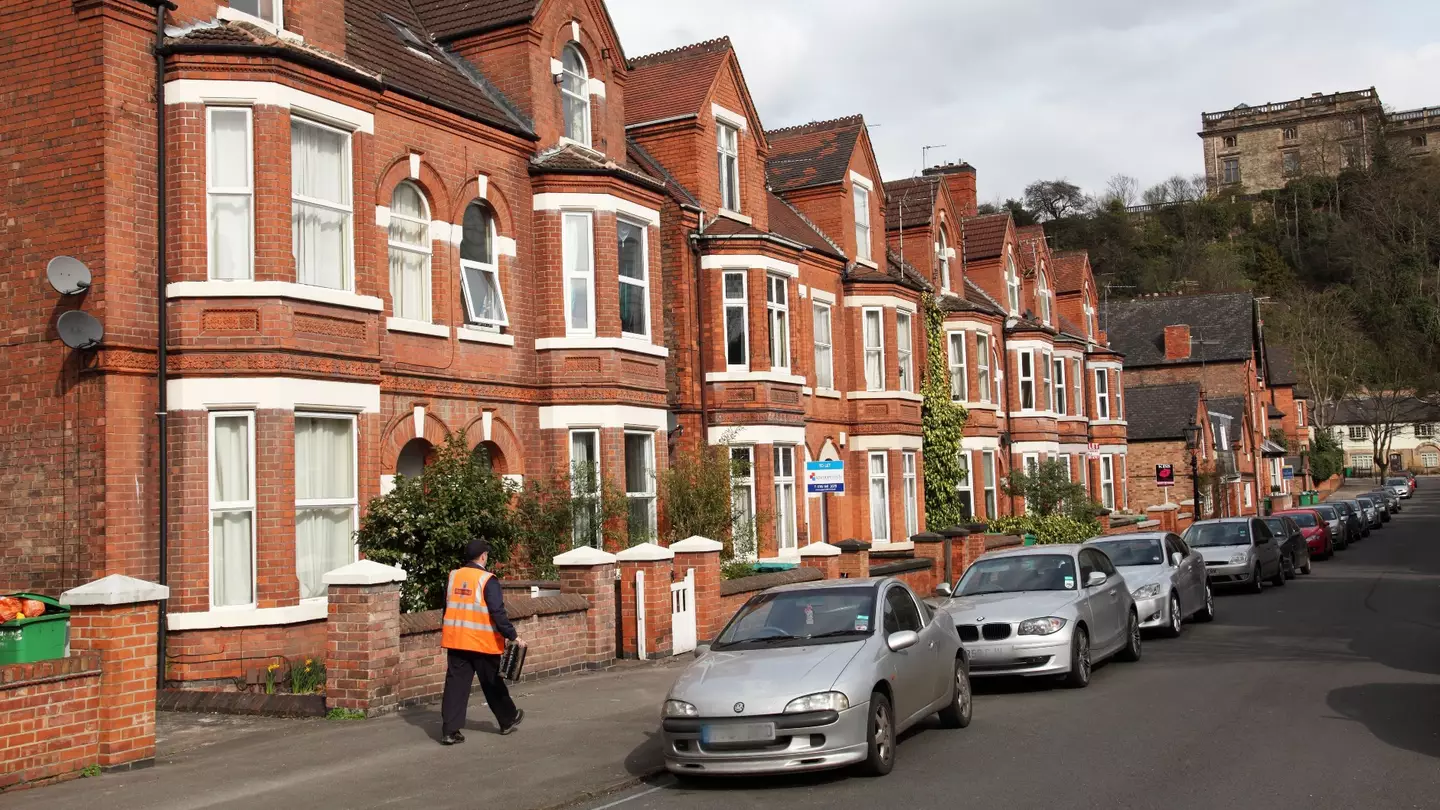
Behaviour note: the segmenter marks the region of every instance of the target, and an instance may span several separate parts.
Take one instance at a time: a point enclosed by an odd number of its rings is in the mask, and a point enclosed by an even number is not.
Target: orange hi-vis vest
[[[490,614],[484,598],[484,588],[493,575],[481,569],[466,567],[451,571],[447,584],[446,605],[443,616],[441,642],[444,648],[499,655],[504,653],[505,642],[492,624]]]

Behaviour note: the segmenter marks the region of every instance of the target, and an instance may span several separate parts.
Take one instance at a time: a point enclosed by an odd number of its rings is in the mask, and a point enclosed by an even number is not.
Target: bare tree
[[[1335,407],[1354,390],[1360,366],[1361,334],[1346,289],[1333,287],[1319,292],[1301,288],[1294,291],[1279,307],[1269,308],[1273,315],[1270,324],[1276,341],[1291,350],[1300,383],[1309,389],[1318,406],[1311,411],[1317,428],[1324,429],[1331,423]]]
[[[1423,406],[1422,401],[1416,397],[1416,367],[1411,357],[1381,346],[1370,344],[1364,352],[1359,367],[1359,378],[1362,384],[1350,393],[1348,399],[1355,422],[1364,425],[1372,446],[1374,468],[1379,479],[1384,479],[1388,468],[1393,440],[1405,424],[1415,421]]]
[[[1063,179],[1048,181],[1036,181],[1025,188],[1023,198],[1024,206],[1043,221],[1051,221],[1065,218],[1072,215],[1081,213],[1090,207],[1091,201],[1078,186]]]
[[[1138,181],[1133,177],[1123,174],[1115,174],[1107,181],[1106,190],[1101,200],[1103,204],[1117,203],[1121,206],[1127,208],[1136,204],[1139,199],[1140,190]]]

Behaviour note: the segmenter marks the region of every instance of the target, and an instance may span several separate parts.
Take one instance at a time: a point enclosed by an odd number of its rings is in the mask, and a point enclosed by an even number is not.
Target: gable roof
[[[1179,383],[1165,385],[1143,386],[1126,386],[1125,391],[1128,440],[1132,442],[1177,439],[1184,439],[1184,429],[1192,423],[1199,405],[1200,387],[1198,383]]]
[[[770,148],[767,164],[767,175],[771,188],[778,192],[843,182],[847,176],[852,155],[864,126],[863,118],[860,114],[846,117],[764,132]]]
[[[1043,227],[1039,225],[1016,226],[1016,240],[1019,257],[1019,265],[1023,274],[1027,277],[1033,277],[1039,268],[1039,260],[1048,248],[1045,238]]]
[[[921,176],[883,183],[886,196],[885,218],[887,231],[916,227],[924,227],[931,224],[940,188],[940,178]]]
[[[1088,253],[1084,250],[1053,252],[1051,265],[1053,269],[1055,287],[1057,293],[1077,293],[1083,291],[1086,272],[1088,265]]]
[[[767,211],[770,228],[775,234],[803,245],[816,252],[844,261],[846,256],[839,246],[835,243],[797,209],[773,193],[767,193]]]
[[[962,220],[962,228],[964,256],[967,261],[979,261],[999,257],[1003,253],[1006,235],[1011,221],[1011,215],[1007,212],[966,218]]]
[[[1110,302],[1102,307],[1104,318],[1103,325],[1112,347],[1127,357],[1126,366],[1130,368],[1165,365],[1243,361],[1251,359],[1256,327],[1253,298],[1249,293],[1218,293],[1198,295],[1146,297],[1124,302]],[[1166,326],[1189,324],[1194,346],[1190,356],[1181,360],[1167,360],[1164,350],[1164,330]]]
[[[438,38],[449,38],[496,29],[531,20],[538,11],[541,0],[409,0],[415,12]]]
[[[634,58],[626,86],[626,125],[630,126],[683,116],[698,114],[718,75],[733,49],[728,36],[703,42]]]

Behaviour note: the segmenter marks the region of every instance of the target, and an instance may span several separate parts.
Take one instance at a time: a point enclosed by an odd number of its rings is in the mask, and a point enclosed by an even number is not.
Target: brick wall
[[[100,660],[97,653],[84,653],[65,658],[0,667],[0,791],[14,787],[29,787],[77,774],[82,768],[98,763],[98,716],[100,702]]]
[[[182,688],[227,690],[235,688],[237,679],[249,684],[262,683],[266,666],[279,658],[290,660],[324,657],[326,645],[326,623],[322,620],[295,624],[234,628],[221,628],[170,632],[167,637],[167,681]]]

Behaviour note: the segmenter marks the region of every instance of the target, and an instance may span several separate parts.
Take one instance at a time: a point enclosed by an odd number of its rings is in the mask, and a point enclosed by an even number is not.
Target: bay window
[[[991,366],[990,361],[991,354],[989,334],[984,332],[976,332],[976,341],[977,384],[981,402],[988,403],[992,401]]]
[[[916,452],[904,452],[902,456],[902,493],[906,533],[905,537],[909,538],[918,532],[918,477]]]
[[[748,299],[746,274],[742,272],[726,272],[723,277],[724,320],[725,328],[726,363],[729,370],[745,370],[749,368],[748,349]]]
[[[588,212],[563,212],[562,217],[562,256],[566,295],[566,318],[567,334],[589,336],[594,335],[594,278],[593,215]]]
[[[1106,369],[1094,369],[1096,400],[1096,418],[1102,420],[1110,420],[1110,403],[1108,389],[1108,373]]]
[[[831,306],[816,301],[813,306],[813,338],[815,349],[815,358],[816,388],[834,389]]]
[[[755,550],[755,512],[754,452],[752,447],[730,447],[729,452],[731,467],[732,542],[737,556],[752,556]]]
[[[788,370],[790,363],[788,315],[788,283],[785,278],[776,276],[767,276],[767,316],[769,327],[770,361],[772,369],[781,370]]]
[[[430,216],[428,206],[418,187],[410,181],[401,181],[391,196],[388,237],[390,285],[393,314],[398,318],[427,322],[431,321],[431,261]]]
[[[776,445],[773,449],[775,512],[775,535],[778,547],[781,551],[797,547],[795,458],[795,447],[786,445]]]
[[[252,111],[245,107],[209,107],[207,111],[207,212],[209,243],[209,278],[213,280],[249,280],[253,278],[253,262],[254,216]]]
[[[1061,415],[1067,415],[1067,397],[1066,368],[1067,362],[1062,358],[1058,358],[1053,361],[1052,391],[1053,403],[1053,410]]]
[[[352,193],[351,188],[351,139],[349,133],[299,118],[291,117],[292,245],[298,283],[348,291],[353,289]]]
[[[474,201],[466,208],[463,221],[460,254],[461,281],[467,322],[491,330],[496,330],[508,324],[496,257],[496,235],[493,215],[484,202]]]
[[[355,560],[354,532],[358,510],[355,419],[350,416],[297,413],[295,419],[296,529],[296,568],[301,598],[323,597],[327,591],[322,576]]]
[[[990,520],[998,516],[997,481],[996,454],[992,451],[984,451],[982,455],[983,493],[986,513],[985,517]]]
[[[1020,405],[1020,410],[1034,410],[1035,404],[1034,353],[1030,350],[1019,350],[1017,354],[1018,366]]]
[[[570,451],[569,455],[571,490],[572,543],[575,547],[588,546],[599,548],[603,545],[603,528],[600,511],[601,471],[599,441],[599,431],[594,429],[571,430],[569,435]]]
[[[965,332],[952,332],[948,335],[950,386],[950,393],[952,401],[963,402],[968,400],[968,377],[966,357],[967,343]]]
[[[738,130],[733,126],[717,121],[719,178],[721,195],[721,208],[738,213],[740,209],[740,190],[738,174]]]
[[[619,294],[621,331],[623,335],[649,339],[649,320],[648,316],[649,296],[648,285],[647,226],[623,219],[617,219],[619,270]]]
[[[958,455],[958,464],[960,477],[957,487],[965,518],[975,518],[973,495],[973,479],[971,474],[970,451],[962,449]]]
[[[1084,402],[1083,389],[1084,383],[1082,369],[1082,361],[1077,359],[1072,361],[1072,374],[1071,378],[1074,386],[1073,397],[1074,404],[1077,416],[1086,416],[1086,410]]]
[[[913,366],[913,352],[912,318],[910,314],[903,312],[897,312],[897,351],[899,386],[900,391],[914,392]]]
[[[862,313],[863,325],[864,371],[867,391],[884,391],[885,385],[883,331],[883,311],[878,308],[865,308]]]
[[[1038,370],[1043,377],[1046,398],[1044,404],[1044,409],[1048,411],[1054,411],[1055,395],[1055,380],[1053,374],[1053,359],[1050,352],[1041,352]]]
[[[870,510],[872,543],[889,542],[890,534],[888,506],[889,501],[888,478],[888,454],[884,451],[868,453],[869,506]]]
[[[1113,462],[1115,456],[1111,454],[1100,455],[1100,484],[1102,505],[1108,509],[1115,509],[1114,469]]]
[[[625,470],[625,486],[629,509],[628,522],[629,540],[633,543],[657,540],[656,481],[654,451],[654,434],[649,432],[627,432],[624,436]]]
[[[254,479],[254,414],[250,412],[212,412],[209,417],[210,437],[210,602],[212,607],[232,607],[253,605],[255,601],[255,566],[254,547],[256,507]]]

